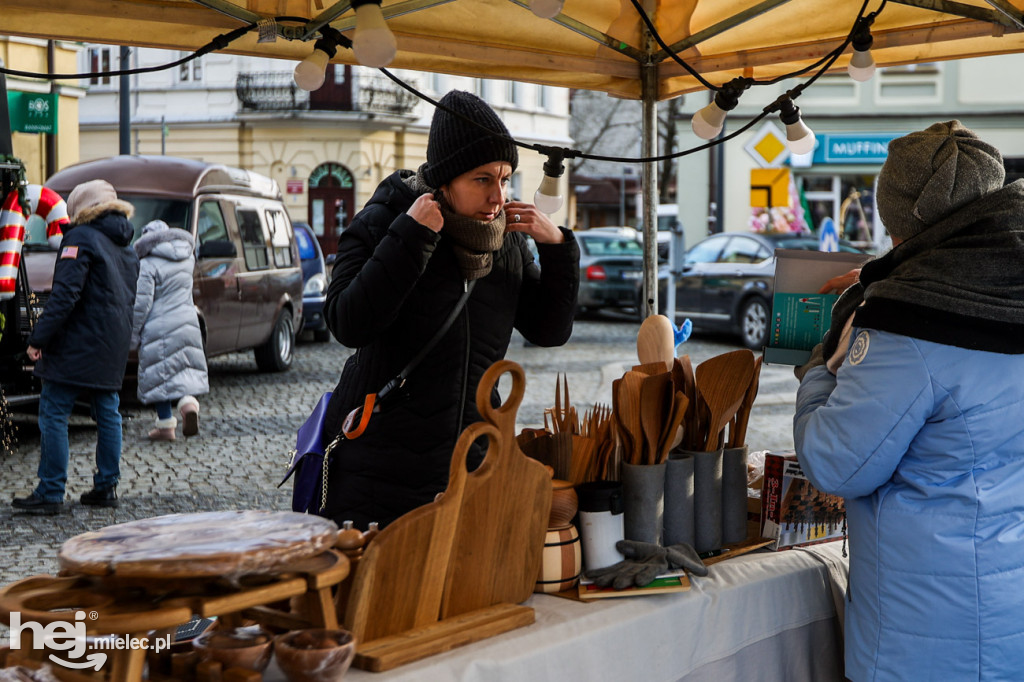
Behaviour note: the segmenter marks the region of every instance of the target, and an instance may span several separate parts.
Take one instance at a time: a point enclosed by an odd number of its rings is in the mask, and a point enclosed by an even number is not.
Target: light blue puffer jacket
[[[855,329],[848,356],[835,377],[822,366],[808,371],[798,391],[794,430],[796,451],[804,472],[818,489],[846,497],[850,550],[850,592],[846,615],[846,675],[855,682],[870,680],[1024,680],[1024,355],[1009,355],[959,348],[881,331]]]
[[[145,404],[209,393],[207,367],[199,322],[192,295],[194,259],[192,234],[177,228],[164,229],[144,233],[134,245],[141,264],[133,315],[132,348],[138,348],[138,399]]]

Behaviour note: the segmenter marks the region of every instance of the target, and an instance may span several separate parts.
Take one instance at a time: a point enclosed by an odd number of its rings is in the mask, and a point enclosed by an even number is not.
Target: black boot
[[[28,513],[40,515],[57,515],[63,508],[63,501],[57,502],[48,502],[39,497],[34,490],[29,496],[21,498],[15,497],[12,501],[12,506],[16,509]]]
[[[84,505],[106,507],[119,507],[119,501],[116,494],[116,486],[112,486],[103,489],[95,488],[81,495],[80,501]]]

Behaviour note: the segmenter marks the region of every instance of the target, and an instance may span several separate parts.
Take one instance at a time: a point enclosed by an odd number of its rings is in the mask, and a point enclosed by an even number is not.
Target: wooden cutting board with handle
[[[453,454],[448,487],[439,499],[408,512],[383,529],[366,548],[355,573],[345,615],[345,624],[361,644],[433,623],[439,620],[444,587],[467,478],[466,455],[474,440],[487,435],[492,450],[497,448],[502,436],[494,426],[479,421],[465,430],[456,444]]]
[[[517,604],[526,600],[532,593],[539,571],[552,497],[551,477],[542,464],[525,456],[517,446],[514,432],[517,411],[524,395],[525,374],[519,364],[503,359],[491,366],[482,377],[476,393],[477,408],[486,422],[496,427],[501,434],[497,447],[492,446],[479,468],[469,474],[466,481],[442,606],[442,617],[446,618],[501,603]],[[511,375],[512,385],[508,398],[500,408],[491,407],[491,392],[501,376],[507,373]]]

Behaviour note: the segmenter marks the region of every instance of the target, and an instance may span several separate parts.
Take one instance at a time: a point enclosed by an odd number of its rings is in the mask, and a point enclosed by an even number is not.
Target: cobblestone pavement
[[[34,423],[16,418],[16,444],[0,451],[0,488],[7,497],[0,504],[0,585],[34,574],[57,572],[57,551],[67,538],[112,524],[165,514],[230,509],[289,509],[290,485],[278,488],[296,432],[322,392],[335,386],[342,364],[351,351],[334,342],[321,344],[299,341],[291,370],[277,374],[258,373],[251,353],[226,355],[210,359],[211,394],[200,398],[202,406],[200,436],[155,444],[146,438],[155,415],[138,404],[125,404],[122,476],[118,490],[122,505],[115,510],[80,506],[78,496],[90,488],[94,461],[95,429],[88,418],[73,416],[68,491],[64,512],[54,517],[38,517],[14,512],[7,501],[33,490],[40,443]],[[580,412],[598,402],[611,403],[611,382],[636,362],[636,321],[605,319],[578,320],[571,340],[564,348],[548,349],[525,345],[517,334],[507,356],[523,366],[527,378],[526,395],[519,412],[519,427],[543,427],[543,410],[553,404],[557,373],[567,373],[571,400]],[[751,450],[792,448],[791,419],[797,383],[789,366],[765,366],[747,435]],[[731,339],[694,337],[677,351],[690,354],[695,365],[704,359],[737,347]]]

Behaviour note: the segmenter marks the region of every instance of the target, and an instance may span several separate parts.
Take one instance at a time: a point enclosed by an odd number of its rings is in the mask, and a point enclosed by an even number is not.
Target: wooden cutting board
[[[516,415],[524,394],[525,376],[523,369],[514,362],[503,360],[491,366],[482,377],[476,393],[476,404],[485,421],[497,427],[501,434],[497,448],[492,444],[481,466],[467,476],[442,606],[442,617],[447,618],[501,603],[517,604],[526,600],[532,593],[539,571],[552,497],[551,478],[543,465],[523,454],[516,443],[515,432]],[[500,377],[507,373],[512,377],[512,386],[506,402],[497,410],[491,406],[491,394]]]
[[[467,477],[466,455],[473,442],[480,437],[488,437],[492,448],[496,447],[500,434],[494,426],[477,422],[463,432],[453,452],[448,487],[440,499],[404,514],[380,532],[368,546],[357,567],[347,605],[344,623],[361,644],[432,624],[439,620],[444,587]]]

